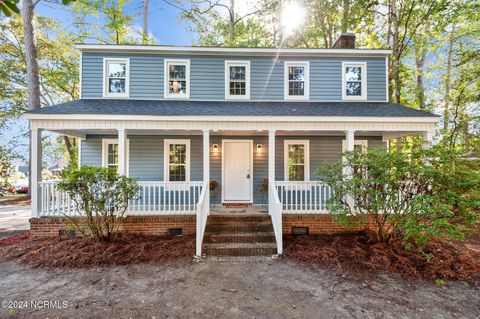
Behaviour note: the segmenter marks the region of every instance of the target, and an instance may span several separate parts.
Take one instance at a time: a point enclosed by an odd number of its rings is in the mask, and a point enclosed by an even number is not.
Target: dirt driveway
[[[211,260],[171,265],[140,264],[128,266],[85,270],[77,269],[34,269],[12,262],[0,261],[0,301],[27,301],[27,308],[15,310],[0,309],[0,317],[25,318],[230,318],[448,318],[480,318],[480,290],[461,283],[453,283],[444,288],[431,283],[408,281],[384,275],[368,280],[354,280],[329,271],[318,272],[305,269],[286,260],[256,259]],[[30,301],[52,301],[41,309],[34,309]]]

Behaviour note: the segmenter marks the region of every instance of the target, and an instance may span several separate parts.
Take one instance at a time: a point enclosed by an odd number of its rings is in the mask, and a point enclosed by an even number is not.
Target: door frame
[[[225,203],[253,203],[253,154],[253,139],[222,139],[222,147],[221,151],[222,155],[222,164],[221,171],[222,179],[221,190],[222,188],[221,200],[222,204]],[[240,142],[249,143],[250,155],[249,161],[250,167],[250,190],[249,195],[250,199],[242,201],[238,200],[225,200],[224,196],[225,190],[225,144],[230,142]]]

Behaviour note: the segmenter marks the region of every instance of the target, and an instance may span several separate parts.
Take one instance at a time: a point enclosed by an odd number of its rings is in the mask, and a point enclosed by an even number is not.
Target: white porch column
[[[42,149],[41,138],[42,134],[40,129],[31,129],[31,148],[30,161],[31,167],[30,186],[32,214],[33,218],[39,217],[41,210],[41,195],[40,190],[39,183],[42,179]]]
[[[346,132],[345,149],[346,152],[350,152],[354,151],[354,132],[353,130],[349,130]],[[353,167],[349,166],[344,168],[344,173],[348,179],[352,178],[353,174]],[[346,200],[350,207],[354,207],[354,200],[352,197],[348,196]]]
[[[429,148],[431,145],[433,140],[434,134],[434,132],[432,131],[427,131],[423,132],[423,144],[424,148]]]
[[[125,129],[119,129],[118,132],[118,174],[121,175],[127,175],[127,165],[128,161],[127,156],[127,133]]]
[[[269,185],[273,185],[274,187],[275,179],[275,130],[269,130],[268,152],[268,181]],[[269,186],[268,192],[269,193],[271,188]],[[269,202],[269,206],[270,208],[270,204],[274,204]],[[269,214],[271,210],[269,208]],[[270,200],[271,196],[269,196]]]
[[[203,130],[203,181],[207,183],[206,196],[206,200],[208,201],[209,205],[207,205],[207,214],[209,213],[210,209],[210,192],[209,188],[210,182],[210,142],[209,131],[210,130],[207,129]]]

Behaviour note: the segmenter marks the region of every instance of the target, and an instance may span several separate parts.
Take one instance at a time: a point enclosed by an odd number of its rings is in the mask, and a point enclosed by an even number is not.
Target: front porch
[[[37,182],[37,187],[32,187],[32,218],[56,218],[77,215],[74,202],[56,188],[56,181],[40,181],[41,163],[41,131],[50,131],[80,138],[79,158],[80,165],[106,166],[115,165],[120,173],[139,179],[140,189],[137,199],[132,200],[126,214],[127,218],[165,216],[195,217],[197,242],[196,255],[202,255],[202,243],[210,212],[226,204],[247,204],[268,213],[274,231],[277,254],[282,254],[282,233],[291,231],[291,227],[309,225],[290,216],[322,216],[328,214],[327,202],[332,193],[331,189],[316,177],[316,169],[325,162],[342,161],[342,152],[354,150],[355,146],[365,147],[386,148],[390,139],[408,135],[422,134],[427,142],[431,139],[434,122],[396,121],[377,122],[354,119],[332,122],[271,122],[188,121],[118,120],[32,120],[32,180]],[[322,221],[306,218],[313,221],[312,231],[321,231]],[[336,231],[335,227],[327,223],[326,229]],[[210,187],[213,180],[218,184],[216,188]],[[282,226],[286,217],[288,227]]]

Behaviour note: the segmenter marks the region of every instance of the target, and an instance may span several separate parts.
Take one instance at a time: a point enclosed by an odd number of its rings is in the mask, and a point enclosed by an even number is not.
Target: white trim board
[[[221,181],[221,203],[238,203],[242,202],[249,203],[253,203],[253,181],[254,177],[253,158],[254,154],[253,145],[253,139],[222,139],[221,158],[222,156],[221,163],[221,176],[222,174]],[[224,196],[225,188],[225,176],[224,172],[225,166],[225,142],[229,143],[230,142],[240,142],[249,143],[250,149],[250,196],[249,194],[250,199],[245,201],[237,200],[226,201]]]
[[[442,118],[438,116],[406,117],[393,117],[371,116],[252,116],[234,116],[220,115],[216,116],[208,115],[192,115],[185,116],[177,115],[173,116],[161,115],[127,115],[105,114],[43,114],[27,113],[23,116],[29,120],[102,120],[106,121],[127,120],[156,121],[201,121],[210,122],[214,121],[237,122],[247,121],[252,122],[326,122],[385,123],[438,123]]]
[[[299,55],[332,55],[339,56],[343,55],[364,56],[383,56],[392,54],[392,50],[376,49],[302,49],[280,48],[233,48],[211,47],[179,46],[140,45],[117,45],[95,44],[78,44],[74,46],[79,50],[85,52],[120,52],[124,51],[135,52],[141,51],[152,52],[179,53],[183,52],[195,54],[215,53],[219,54],[232,53],[243,54],[248,53],[257,54],[286,55],[284,54]]]

